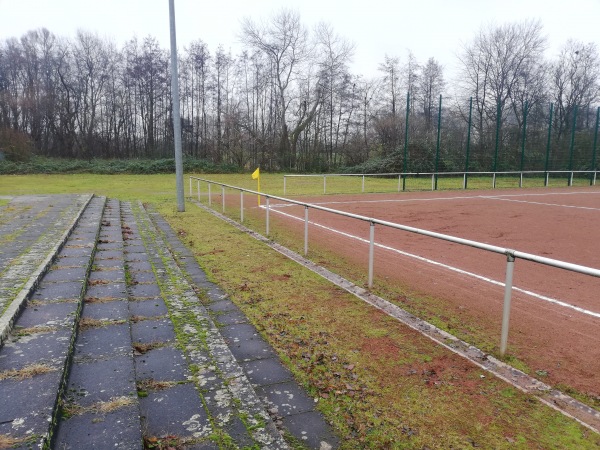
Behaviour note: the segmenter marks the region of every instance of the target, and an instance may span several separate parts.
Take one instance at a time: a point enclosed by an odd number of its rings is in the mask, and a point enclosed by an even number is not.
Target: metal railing
[[[222,209],[225,213],[225,188],[240,191],[241,200],[240,205],[240,211],[241,223],[244,219],[244,203],[243,199],[244,193],[255,195],[265,198],[266,226],[266,236],[270,235],[270,199],[276,200],[304,207],[304,255],[308,255],[308,241],[309,209],[317,210],[370,223],[368,267],[368,286],[370,290],[373,286],[375,231],[375,225],[379,225],[474,248],[497,254],[505,255],[507,259],[500,349],[500,353],[503,357],[507,348],[514,266],[515,259],[521,259],[544,265],[595,277],[600,278],[600,269],[579,265],[516,250],[505,248],[417,228],[325,207],[226,184],[196,177],[190,175],[189,189],[190,197],[193,197],[192,180],[196,180],[198,201],[201,200],[200,182],[208,183],[207,193],[209,206],[212,205],[211,185],[221,186],[222,202]]]
[[[406,189],[406,182],[409,177],[431,177],[431,190],[437,190],[438,186],[438,178],[448,176],[460,176],[463,178],[462,189],[467,189],[469,176],[482,176],[491,175],[492,181],[492,188],[496,189],[497,177],[504,175],[519,177],[519,187],[523,187],[523,182],[524,176],[531,175],[543,175],[544,179],[544,186],[549,186],[550,175],[567,174],[568,178],[567,185],[572,187],[575,174],[590,174],[590,185],[596,185],[598,170],[581,171],[567,170],[555,170],[553,171],[511,171],[493,172],[489,171],[473,172],[421,172],[399,173],[355,174],[284,174],[284,184],[283,191],[285,196],[287,192],[287,178],[308,178],[310,177],[323,178],[323,193],[327,194],[327,178],[338,177],[362,177],[362,192],[365,192],[365,179],[369,177],[398,177],[398,192],[402,191]]]

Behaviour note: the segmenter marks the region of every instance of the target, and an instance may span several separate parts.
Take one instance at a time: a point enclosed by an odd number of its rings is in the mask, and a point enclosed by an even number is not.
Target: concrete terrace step
[[[48,443],[54,428],[58,410],[58,401],[65,384],[66,373],[71,357],[77,322],[86,285],[87,273],[91,265],[105,198],[93,198],[80,217],[66,217],[64,213],[57,216],[54,224],[48,226],[49,234],[59,239],[49,239],[45,250],[36,253],[43,263],[37,262],[30,251],[27,257],[33,261],[33,269],[22,275],[42,278],[38,286],[36,281],[29,284],[30,292],[20,292],[22,305],[14,311],[20,313],[0,350],[0,397],[2,404],[0,411],[0,436],[4,436],[7,442],[13,442],[15,448],[39,448]],[[64,212],[70,214],[82,207],[78,202],[77,206],[65,207]],[[40,238],[31,237],[31,241],[39,242],[49,235],[45,234]],[[71,227],[64,228],[65,223],[73,224],[78,221],[71,234]],[[66,243],[59,251],[63,237],[68,236]],[[46,264],[51,266],[44,275]],[[48,216],[41,218],[37,220],[49,220]],[[4,321],[5,326],[13,321]],[[57,256],[51,251],[58,251]]]
[[[257,444],[260,448],[288,448],[244,374],[206,310],[200,302],[193,288],[173,258],[167,244],[163,240],[141,204],[131,207],[130,217],[135,219],[145,247],[145,252],[156,276],[156,281],[166,302],[172,322],[173,331],[177,336],[181,350],[176,350],[174,358],[178,361],[186,361],[191,380],[202,394],[206,417],[198,413],[192,424],[190,419],[178,425],[186,424],[188,431],[199,436],[220,436],[215,440],[222,446],[228,441],[233,441],[240,447],[250,447]],[[164,390],[150,394],[140,405],[150,413],[158,398],[163,398]],[[135,289],[143,295],[151,295],[140,278]],[[159,355],[150,355],[165,349],[157,349],[147,353],[144,358],[165,358]],[[151,429],[159,425],[148,423]],[[132,236],[137,235],[132,227]],[[172,405],[177,410],[177,402]],[[166,356],[171,356],[168,350]],[[159,376],[165,376],[158,371]]]
[[[312,449],[336,448],[338,441],[306,395],[264,340],[218,286],[209,282],[192,255],[160,215],[147,212],[142,205],[93,198],[74,231],[16,321],[14,330],[0,350],[0,438],[13,439],[16,448],[97,449],[109,448],[130,449],[159,448],[196,449],[241,448],[288,449],[283,433]],[[205,292],[200,302],[197,292]]]
[[[14,197],[0,212],[0,346],[8,335],[15,319],[26,300],[50,266],[53,259],[66,241],[92,196],[88,195],[39,196]]]
[[[247,378],[256,394],[281,432],[290,435],[309,449],[321,449],[336,448],[340,442],[320,413],[314,409],[315,403],[297,383],[290,372],[285,368],[272,348],[261,337],[256,329],[220,287],[209,281],[193,255],[183,244],[169,225],[159,214],[149,213],[161,239],[162,248],[168,248],[177,264],[196,288],[204,292],[202,301],[204,309],[219,331],[245,378]]]

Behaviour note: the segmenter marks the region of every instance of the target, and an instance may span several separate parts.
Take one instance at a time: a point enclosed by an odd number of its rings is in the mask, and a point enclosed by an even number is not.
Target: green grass
[[[192,250],[212,281],[217,282],[243,310],[317,402],[318,407],[342,437],[341,449],[384,448],[430,448],[559,449],[566,448],[591,449],[600,447],[600,436],[501,381],[427,339],[253,239],[188,203],[186,214],[176,212],[175,179],[174,175],[129,176],[86,175],[0,176],[0,195],[43,193],[92,192],[125,200],[140,200],[153,204]],[[262,190],[279,196],[283,193],[283,176],[263,174],[261,180]],[[246,174],[205,177],[252,189],[256,189],[256,182]],[[319,187],[305,186],[297,195],[319,194]],[[397,287],[382,289],[381,294],[398,295]],[[248,215],[247,222],[261,226],[261,219]],[[330,256],[315,249],[317,261]],[[292,238],[279,230],[276,235],[284,241]],[[330,265],[341,267],[345,261],[332,259]],[[356,180],[348,180],[347,192]],[[189,184],[186,178],[184,185],[187,193]]]
[[[0,195],[71,193],[94,193],[126,200],[159,201],[169,201],[176,197],[176,179],[174,174],[129,175],[77,174],[64,175],[50,174],[48,175],[4,175],[0,177]],[[287,178],[286,187],[286,196],[323,195],[323,177],[313,177],[297,178]],[[257,190],[257,183],[249,174],[190,174],[197,177],[253,190]],[[362,177],[333,177],[329,176],[327,180],[327,193],[362,193]],[[398,192],[398,178],[366,177],[365,192]],[[283,174],[263,174],[261,176],[261,192],[284,196],[284,183]],[[462,189],[462,177],[439,177],[438,190]],[[431,177],[409,179],[406,186],[407,190],[431,190]],[[469,181],[469,190],[491,189],[491,177],[471,177]],[[498,177],[497,184],[498,189],[518,187],[518,177]],[[543,178],[526,178],[524,182],[525,187],[543,187]],[[550,187],[564,187],[568,184],[566,178],[551,178],[549,183]],[[574,178],[574,186],[589,186],[589,179]],[[189,196],[189,173],[184,176],[184,195]],[[192,181],[192,194],[195,198],[197,191],[197,181]],[[200,187],[204,196],[207,192],[207,185],[201,182]],[[213,187],[212,193],[216,196],[220,194],[220,188]]]

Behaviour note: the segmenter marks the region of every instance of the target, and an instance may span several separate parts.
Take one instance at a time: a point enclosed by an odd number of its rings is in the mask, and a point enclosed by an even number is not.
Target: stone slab
[[[129,309],[131,316],[148,317],[153,317],[162,316],[168,314],[167,308],[162,298],[157,298],[153,299],[132,301],[129,302]]]
[[[107,284],[97,284],[88,286],[85,298],[115,298],[128,299],[126,284],[123,282],[111,282]]]
[[[0,353],[0,371],[11,370],[19,370],[29,365],[36,364],[46,364],[56,368],[60,368],[64,362],[72,334],[72,330],[62,329],[57,331],[31,334],[20,337],[13,337],[5,342]]]
[[[29,303],[20,315],[15,323],[15,328],[18,332],[18,328],[27,328],[37,326],[62,326],[69,325],[73,322],[79,303],[75,301],[70,302],[39,303],[34,305]]]
[[[127,266],[128,270],[132,272],[137,271],[152,271],[152,266],[148,260],[144,261],[129,261],[127,262]]]
[[[147,253],[128,253],[126,254],[127,258],[127,261],[133,263],[138,262],[136,263],[146,262],[150,262],[151,258]]]
[[[147,271],[130,271],[131,284],[147,283],[152,282],[157,282],[154,273],[149,270]]]
[[[95,260],[114,259],[119,260],[123,260],[123,251],[121,250],[108,250],[104,251],[100,251],[96,252],[95,259]]]
[[[128,259],[137,254],[144,254],[146,253],[146,249],[144,245],[140,243],[134,243],[130,241],[129,242],[124,248],[124,253],[129,256],[127,256]]]
[[[133,341],[146,344],[154,342],[169,342],[175,340],[175,334],[173,326],[169,319],[159,319],[155,320],[143,320],[131,323],[131,333]]]
[[[330,427],[324,420],[321,414],[315,411],[311,411],[282,418],[284,427],[294,436],[307,446],[310,449],[334,448],[339,448],[339,440],[332,431]]]
[[[53,283],[42,282],[31,298],[34,300],[47,301],[54,301],[68,299],[79,299],[82,293],[83,283],[84,282],[78,281],[71,282]]]
[[[138,379],[152,379],[158,381],[186,381],[190,375],[187,368],[187,364],[181,352],[177,349],[170,347],[163,347],[151,350],[144,354],[135,357],[136,374]]]
[[[64,268],[58,267],[55,269],[51,270],[45,274],[43,280],[46,282],[56,282],[77,281],[81,281],[85,279],[87,272],[86,267],[72,267]]]
[[[304,390],[299,387],[296,382],[286,382],[282,383],[255,388],[257,395],[264,401],[277,408],[277,414],[284,417],[314,410],[314,400],[306,394]]]
[[[213,430],[197,391],[192,384],[181,384],[160,391],[150,392],[148,396],[140,399],[140,409],[145,430],[148,435],[153,436],[175,435],[182,437],[208,438]]]
[[[118,268],[115,270],[95,270],[90,273],[89,279],[91,282],[98,281],[109,281],[114,282],[125,283],[125,272],[122,268]]]
[[[266,358],[268,359],[263,359],[240,363],[251,383],[255,385],[262,386],[292,381],[293,377],[290,371],[282,365],[278,358]]]
[[[143,450],[139,413],[137,404],[106,414],[87,413],[61,421],[57,433],[54,448],[62,450],[103,450],[107,449],[130,450]]]
[[[136,390],[134,366],[131,356],[123,355],[104,360],[98,360],[82,363],[74,363],[71,369],[66,395],[69,399],[82,406],[87,406],[100,401],[104,402],[116,397],[136,395]]]
[[[97,252],[101,252],[113,250],[119,250],[123,248],[123,245],[121,241],[117,241],[105,238],[101,238],[100,240],[99,238],[98,244],[96,250]]]
[[[248,324],[235,324],[221,328],[221,333],[234,356],[239,361],[246,361],[274,357],[275,353],[269,345],[265,342],[252,325]]]
[[[76,268],[85,267],[89,264],[90,257],[75,257],[59,256],[55,261],[54,265],[58,268],[67,267],[72,267]]]
[[[230,311],[215,315],[214,319],[217,324],[226,326],[235,324],[248,323],[248,319],[245,314],[238,310]]]
[[[2,399],[2,406],[0,410],[0,434],[8,434],[14,437],[21,437],[31,434],[40,434],[48,432],[49,422],[55,402],[61,374],[57,371],[36,376],[32,378],[21,380],[7,379],[0,381],[0,399]]]
[[[151,284],[138,284],[129,286],[128,288],[130,296],[134,298],[146,298],[157,297],[161,296],[161,291],[157,284],[153,283]]]
[[[221,312],[240,311],[238,307],[230,300],[226,299],[227,300],[220,300],[215,302],[211,302],[207,307],[210,311],[218,313]]]
[[[115,259],[95,259],[93,265],[95,267],[102,269],[107,268],[105,269],[116,268],[122,268],[123,266],[123,260]]]
[[[67,257],[88,258],[88,259],[92,256],[93,247],[69,247],[65,246],[60,253],[61,257]]]
[[[91,328],[80,331],[75,347],[75,358],[94,358],[104,355],[131,354],[131,339],[129,330],[129,326],[126,322],[125,324],[112,325],[95,328]]]
[[[90,318],[98,320],[114,320],[127,319],[129,314],[128,301],[126,300],[113,300],[115,301],[103,302],[86,302],[83,309],[82,317]]]

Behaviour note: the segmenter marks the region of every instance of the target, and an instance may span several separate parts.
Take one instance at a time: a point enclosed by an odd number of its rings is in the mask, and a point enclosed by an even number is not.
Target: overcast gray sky
[[[268,17],[283,7],[290,7],[298,10],[305,25],[311,27],[321,21],[331,24],[336,32],[356,45],[353,72],[367,76],[377,75],[377,68],[386,54],[406,60],[406,53],[409,48],[421,64],[432,56],[445,66],[448,73],[453,73],[457,54],[465,42],[469,42],[482,26],[529,19],[541,19],[550,48],[546,56],[553,57],[568,38],[600,44],[600,0],[410,0],[303,0],[296,2],[276,0],[175,0],[178,48],[198,38],[207,43],[213,53],[219,44],[236,54],[240,48],[238,40],[241,19],[248,16],[257,21]],[[156,37],[164,48],[169,48],[169,19],[168,0],[0,0],[0,39],[19,37],[29,30],[44,26],[57,35],[73,37],[79,27],[113,39],[119,45],[134,36],[142,38],[150,34]]]

